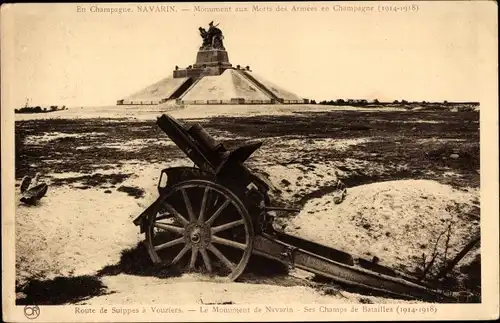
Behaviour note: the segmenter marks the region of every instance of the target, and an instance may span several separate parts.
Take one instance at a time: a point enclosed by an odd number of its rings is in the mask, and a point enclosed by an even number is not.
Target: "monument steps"
[[[253,72],[245,72],[261,84],[268,90],[278,97],[284,102],[282,103],[288,103],[294,101],[303,101],[304,99],[289,91],[271,82],[257,74]]]
[[[193,77],[189,77],[187,81],[182,84],[176,91],[174,91],[170,97],[163,102],[165,102],[169,100],[174,100],[180,98],[183,94],[187,92],[187,91],[197,80],[196,81]]]
[[[203,75],[195,79],[191,85],[178,97],[179,100],[183,100],[184,97],[200,82],[203,77]]]
[[[269,97],[277,102],[281,103],[283,101],[273,93],[270,91],[260,82],[251,75],[242,70],[238,70],[239,73],[248,80],[252,83]]]

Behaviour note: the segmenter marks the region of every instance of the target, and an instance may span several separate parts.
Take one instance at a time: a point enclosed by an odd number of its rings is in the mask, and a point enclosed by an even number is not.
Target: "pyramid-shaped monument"
[[[308,100],[289,92],[253,73],[248,65],[243,68],[238,65],[234,68],[229,61],[229,56],[223,44],[223,33],[217,26],[210,22],[208,31],[201,27],[199,29],[203,42],[197,54],[196,63],[183,69],[176,67],[171,77],[167,77],[123,99],[117,101],[117,105],[155,105],[174,100],[178,103],[189,104],[293,104],[308,103]]]

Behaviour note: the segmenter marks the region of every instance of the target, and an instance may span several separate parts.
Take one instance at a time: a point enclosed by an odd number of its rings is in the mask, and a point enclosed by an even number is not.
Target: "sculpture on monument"
[[[199,27],[200,35],[203,40],[202,47],[201,45],[200,50],[207,50],[216,49],[225,50],[223,43],[223,35],[221,29],[217,28],[218,24],[216,25],[213,24],[213,20],[209,24],[209,28],[207,32],[204,27]]]
[[[200,48],[200,50],[208,48],[210,44],[210,39],[209,39],[207,31],[203,27],[199,27],[200,35],[202,37],[203,41],[202,45]]]

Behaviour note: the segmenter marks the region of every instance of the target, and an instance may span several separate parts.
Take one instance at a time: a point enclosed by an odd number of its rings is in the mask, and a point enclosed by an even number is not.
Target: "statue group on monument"
[[[215,26],[212,20],[209,24],[208,32],[204,27],[199,27],[200,35],[203,40],[202,46],[199,48],[202,50],[218,49],[225,50],[223,43],[223,37],[222,32],[218,27],[217,29],[218,24]]]

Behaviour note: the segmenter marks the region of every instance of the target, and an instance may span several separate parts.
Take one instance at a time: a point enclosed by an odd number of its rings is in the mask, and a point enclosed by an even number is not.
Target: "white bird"
[[[340,204],[345,198],[347,194],[347,189],[345,184],[339,179],[337,179],[336,184],[335,183],[336,187],[334,193],[333,192],[334,197],[333,199],[335,204]]]
[[[26,176],[21,180],[20,189],[22,194],[21,201],[26,204],[33,205],[45,195],[48,189],[48,185],[46,183],[40,182],[40,178],[41,174],[37,172],[35,176],[32,180],[30,177]]]
[[[29,190],[35,187],[39,184],[41,174],[38,171],[35,175],[35,176],[31,182],[27,190]]]

